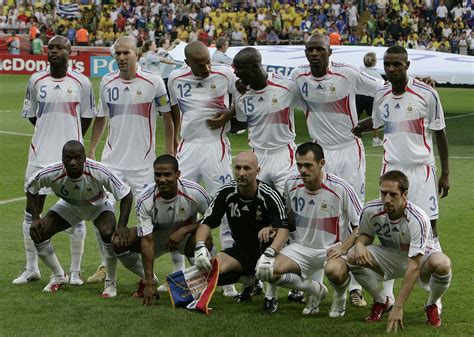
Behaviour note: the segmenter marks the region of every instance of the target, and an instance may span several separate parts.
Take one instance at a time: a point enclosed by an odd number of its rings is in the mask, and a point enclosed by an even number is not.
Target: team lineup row
[[[88,157],[94,158],[95,150],[108,121],[109,131],[101,161],[108,171],[128,184],[136,199],[137,211],[143,186],[153,181],[156,111],[162,112],[165,134],[166,153],[177,157],[183,181],[204,182],[209,193],[214,196],[222,185],[232,180],[231,161],[227,137],[228,121],[235,115],[248,123],[250,143],[257,163],[259,180],[272,186],[286,198],[285,183],[298,174],[295,156],[293,108],[300,107],[306,114],[310,136],[324,151],[324,158],[313,158],[326,172],[352,191],[351,200],[364,200],[365,158],[362,142],[357,136],[361,131],[384,125],[384,172],[395,170],[404,171],[410,182],[407,198],[428,215],[437,244],[436,223],[438,212],[432,134],[435,133],[441,161],[441,173],[438,185],[442,196],[447,195],[449,189],[447,144],[443,113],[437,92],[418,80],[407,77],[408,61],[406,51],[399,47],[389,48],[383,58],[389,85],[350,66],[329,62],[330,50],[326,36],[314,35],[307,41],[306,54],[310,65],[297,68],[289,79],[264,72],[259,52],[252,48],[242,49],[233,60],[234,69],[221,65],[211,65],[209,51],[201,43],[190,43],[185,50],[187,67],[175,70],[168,79],[169,99],[163,82],[160,77],[136,67],[136,46],[131,38],[121,38],[114,44],[114,55],[120,69],[105,76],[101,81],[99,110],[97,114],[90,82],[83,76],[66,68],[70,47],[64,39],[55,36],[49,43],[48,59],[51,65],[49,70],[35,74],[30,78],[23,113],[35,126],[26,176],[27,180],[50,164],[59,160],[63,144],[72,138],[82,143],[82,135],[95,117]],[[320,259],[305,251],[309,266],[298,257],[307,245],[326,251],[329,247],[326,242],[338,243],[334,260],[350,247],[344,244],[355,241],[355,234],[344,240],[346,234],[353,232],[349,223],[356,227],[359,220],[337,214],[295,229],[309,238],[294,255],[278,254],[284,231],[277,230],[275,245],[257,265],[257,276],[276,285],[297,284],[292,288],[306,291],[308,295],[307,313],[315,312],[325,292],[322,283],[322,273],[313,264]],[[34,217],[28,206],[23,225],[27,262],[25,271],[13,283],[25,283],[39,274],[36,252],[43,258],[51,252],[49,238],[39,242],[39,234],[32,235],[36,244],[30,240],[31,221],[37,222],[44,203],[44,195],[37,199]],[[97,231],[104,265],[116,263],[118,247],[129,247],[133,239],[126,226],[128,214],[121,214],[114,235],[118,242],[114,253],[111,233],[107,230]],[[137,254],[129,250],[119,253],[118,257],[127,268],[143,276],[148,302],[154,276],[144,271]],[[236,235],[227,224],[227,216],[223,218],[221,226],[221,246],[233,262],[242,258],[236,247]],[[374,113],[372,119],[358,123],[354,98],[356,93],[374,97]],[[74,228],[72,236],[79,234],[74,246],[82,256],[80,238],[82,225],[76,226],[83,219],[76,216],[65,222]],[[46,290],[54,290],[65,282],[64,270],[56,268]],[[116,292],[114,268],[107,270],[105,296],[114,296]],[[344,295],[350,279],[339,275],[333,279],[325,269],[331,284],[344,290],[334,294]],[[389,301],[376,296],[371,316],[379,319]],[[345,296],[333,299],[332,316],[342,316],[345,311]],[[301,211],[313,203],[297,197],[289,200]],[[80,259],[71,268],[71,283],[83,281],[78,276]],[[323,200],[319,213],[324,214],[338,204]],[[220,278],[222,283],[234,283],[236,276],[223,272]],[[268,286],[265,301],[274,299],[275,287]],[[437,311],[436,325],[440,324],[439,315],[440,304],[429,302]],[[45,130],[56,126],[61,132],[53,136]],[[296,281],[286,271],[311,284],[306,286]],[[450,277],[449,266],[435,275]],[[375,231],[390,234],[391,224]],[[396,329],[401,312],[393,310]],[[265,271],[259,270],[260,262],[271,266]],[[232,95],[234,104],[228,109],[228,94]],[[199,250],[205,249],[201,240],[197,240]],[[374,297],[369,285],[359,280]],[[307,216],[294,216],[304,222]],[[274,262],[279,274],[273,275]],[[315,276],[305,273],[310,270],[317,272]],[[241,267],[252,262],[247,258]],[[388,275],[382,266],[381,275]],[[316,293],[314,284],[321,285]],[[281,262],[280,256],[290,256]]]

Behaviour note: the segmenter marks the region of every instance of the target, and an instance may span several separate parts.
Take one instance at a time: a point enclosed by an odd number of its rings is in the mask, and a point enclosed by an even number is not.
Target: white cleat
[[[166,284],[163,284],[159,286],[157,290],[159,292],[168,292],[168,288]]]
[[[43,290],[45,292],[55,293],[56,292],[63,286],[69,282],[69,278],[67,274],[63,275],[65,276],[51,276],[49,282]]]
[[[104,291],[102,293],[102,298],[112,298],[117,296],[117,289],[116,282],[111,280],[106,280],[105,283],[104,287]]]
[[[12,284],[16,285],[21,284],[25,284],[29,282],[38,280],[42,277],[38,269],[38,271],[32,271],[25,269],[24,269],[22,273],[16,278],[12,281]]]
[[[311,315],[316,314],[319,312],[319,308],[320,304],[322,301],[326,296],[328,292],[328,289],[322,284],[318,282],[312,281],[316,283],[319,288],[318,292],[314,294],[310,294],[308,293],[307,299],[307,303],[306,307],[302,310],[303,315]]]
[[[73,285],[77,285],[80,286],[84,284],[84,282],[82,279],[82,277],[80,271],[73,271],[70,273],[70,277],[69,284]]]
[[[343,317],[345,315],[346,309],[346,305],[347,291],[346,293],[345,291],[343,296],[338,296],[336,292],[334,292],[333,300],[329,314],[330,317],[333,318]]]
[[[226,297],[234,298],[238,296],[239,294],[235,288],[236,287],[232,284],[230,285],[226,285],[222,286],[223,290],[223,295]]]

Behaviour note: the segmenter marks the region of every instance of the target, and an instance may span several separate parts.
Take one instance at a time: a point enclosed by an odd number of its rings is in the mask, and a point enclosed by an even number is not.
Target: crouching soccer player
[[[227,218],[234,243],[232,247],[225,249],[217,254],[220,271],[218,285],[224,285],[239,282],[244,283],[244,291],[237,297],[239,303],[250,299],[255,282],[255,269],[257,262],[262,255],[261,248],[261,242],[267,242],[272,231],[276,231],[273,241],[265,251],[264,256],[274,257],[288,239],[287,218],[283,200],[277,191],[268,185],[256,179],[259,169],[257,159],[253,153],[243,152],[236,157],[234,165],[234,173],[236,180],[222,186],[213,200],[196,232],[195,263],[200,270],[207,271],[211,270],[210,255],[205,242],[211,235],[211,229],[218,227],[224,214]]]
[[[112,173],[102,164],[86,158],[83,145],[77,141],[68,141],[64,146],[62,152],[62,162],[49,165],[30,178],[27,187],[27,208],[32,217],[32,223],[30,233],[40,258],[52,272],[52,276],[48,284],[43,290],[47,292],[56,292],[60,287],[69,282],[69,278],[62,268],[54,251],[50,238],[57,233],[65,230],[84,220],[91,220],[98,229],[107,252],[107,275],[103,297],[116,297],[115,277],[117,264],[117,257],[113,251],[111,241],[114,234],[123,242],[128,241],[127,233],[123,231],[127,224],[133,199],[129,186]],[[39,191],[45,187],[51,188],[60,199],[48,212],[44,217],[40,218],[38,205]],[[131,270],[140,269],[141,261],[137,261],[136,253],[127,252],[118,257],[124,265]],[[116,222],[113,203],[106,195],[106,190],[114,195],[115,199],[120,200],[120,214],[116,230]]]
[[[156,296],[156,282],[153,271],[155,259],[169,252],[178,252],[189,257],[194,257],[194,234],[197,227],[198,213],[204,214],[210,203],[210,199],[205,191],[199,184],[180,178],[181,173],[178,167],[178,162],[172,155],[161,155],[154,162],[154,183],[147,186],[138,198],[136,206],[138,222],[138,226],[129,229],[132,240],[131,247],[125,247],[137,252],[141,251],[145,274],[144,282],[140,282],[139,288],[136,294],[137,297],[144,297],[143,305],[150,305]],[[213,251],[212,238],[208,238],[208,248]],[[124,248],[116,247],[116,251]]]
[[[390,299],[384,296],[378,281],[385,279],[403,278],[402,285],[389,316],[387,331],[397,331],[398,327],[403,328],[403,308],[417,280],[430,292],[426,304],[427,324],[436,327],[440,327],[441,298],[449,286],[451,278],[451,264],[449,258],[441,252],[433,237],[428,215],[419,207],[407,200],[409,184],[407,177],[401,171],[389,171],[380,177],[380,188],[381,198],[370,202],[365,207],[361,216],[359,235],[354,246],[350,251],[348,257],[348,262],[355,277],[366,290],[373,296],[374,300],[371,314],[364,321],[368,323],[379,321],[383,313],[388,311],[392,306]],[[379,238],[380,245],[373,245],[375,235]]]
[[[359,218],[362,208],[361,204],[353,189],[347,182],[336,176],[322,171],[325,163],[323,151],[319,144],[308,142],[299,146],[296,151],[296,163],[301,177],[288,180],[285,187],[285,198],[289,211],[289,221],[294,221],[299,239],[298,243],[293,243],[283,248],[275,258],[270,259],[262,257],[257,265],[257,277],[262,280],[271,282],[279,286],[303,291],[308,294],[307,305],[303,311],[305,315],[316,314],[319,310],[320,303],[326,295],[328,291],[322,283],[310,279],[316,270],[324,268],[324,272],[334,289],[334,295],[329,317],[341,317],[345,314],[347,290],[350,280],[349,272],[345,259],[345,255],[354,242],[356,237]]]

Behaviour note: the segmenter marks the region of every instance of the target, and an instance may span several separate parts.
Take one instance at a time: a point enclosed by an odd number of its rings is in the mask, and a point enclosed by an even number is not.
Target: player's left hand
[[[390,312],[387,325],[386,332],[392,332],[392,331],[396,333],[398,330],[398,326],[402,330],[404,329],[403,320],[403,308],[398,306],[394,306]]]
[[[157,290],[154,284],[154,282],[150,283],[152,284],[146,284],[144,289],[144,293],[143,306],[149,306],[153,303],[157,296]]]
[[[115,231],[113,237],[117,237],[118,239],[118,243],[119,247],[128,247],[132,244],[132,240],[129,229],[125,226],[118,226]]]
[[[258,234],[258,238],[260,242],[268,243],[269,241],[275,237],[276,233],[276,231],[270,226],[269,226],[261,229]]]
[[[448,175],[444,175],[442,174],[439,179],[438,184],[438,193],[441,199],[442,198],[447,197],[450,186],[449,183],[449,179]]]
[[[432,87],[433,88],[435,88],[436,84],[436,82],[430,77],[414,77],[418,80]]]
[[[348,253],[343,249],[342,244],[343,243],[339,242],[334,245],[330,247],[327,251],[327,256],[326,260],[329,260],[338,258]]]
[[[213,115],[213,117],[208,119],[207,120],[206,122],[210,129],[217,129],[223,127],[227,122],[231,120],[233,116],[232,115],[229,111],[220,111]]]
[[[171,251],[175,251],[179,249],[180,244],[186,235],[182,228],[180,228],[178,229],[169,235],[167,244],[167,248]]]

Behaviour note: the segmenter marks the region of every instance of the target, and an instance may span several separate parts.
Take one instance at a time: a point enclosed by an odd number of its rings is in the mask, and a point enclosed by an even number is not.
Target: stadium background
[[[166,294],[152,308],[142,308],[139,301],[129,297],[135,289],[136,279],[121,267],[119,271],[119,297],[106,302],[99,297],[103,285],[76,287],[69,286],[53,296],[40,292],[48,276],[44,265],[42,280],[23,286],[12,286],[10,282],[16,276],[24,262],[21,238],[21,220],[23,215],[24,199],[22,190],[24,170],[26,166],[28,145],[33,131],[28,121],[21,119],[20,113],[28,75],[0,75],[0,86],[0,163],[0,306],[3,310],[0,322],[0,335],[123,335],[127,334],[142,335],[153,333],[168,336],[188,334],[201,335],[217,334],[226,336],[239,335],[342,335],[383,335],[384,324],[365,325],[361,321],[369,309],[348,308],[346,316],[338,321],[327,318],[330,301],[324,301],[320,314],[314,317],[301,317],[301,305],[288,303],[282,291],[279,312],[271,317],[260,315],[262,296],[254,298],[253,303],[239,305],[217,293],[211,303],[215,310],[210,317],[171,308]],[[441,213],[439,230],[444,251],[453,259],[453,282],[444,299],[443,327],[435,331],[424,326],[423,302],[427,293],[418,288],[414,291],[405,310],[406,336],[451,335],[474,335],[469,299],[473,296],[471,267],[474,261],[471,253],[473,208],[471,192],[474,181],[473,163],[474,157],[474,97],[471,89],[439,88],[439,92],[444,106],[450,150],[450,173],[451,191],[447,198],[440,201]],[[370,134],[363,137],[366,146],[367,158],[367,200],[377,197],[377,179],[380,169],[382,149],[370,147]],[[89,275],[94,271],[99,260],[91,226],[88,222],[88,235],[83,263],[84,274]],[[62,234],[53,239],[61,262],[68,267],[68,241]],[[296,113],[297,142],[308,140],[303,114]],[[230,136],[234,153],[247,149],[246,135]],[[167,258],[157,261],[156,265],[160,279],[172,269]],[[19,16],[22,5],[26,14],[28,6],[4,0],[0,12],[16,8]],[[31,13],[41,10],[49,17],[47,6],[52,5],[43,1],[33,1]],[[223,13],[235,13],[231,2],[214,2]],[[105,11],[93,9],[97,26],[90,32],[98,32],[101,18],[106,16]],[[163,153],[162,126],[159,122],[157,153]],[[272,1],[272,11],[263,0],[252,3],[265,3],[263,10],[273,15],[277,1]],[[58,27],[62,19],[53,17],[53,26]],[[290,11],[302,12],[298,4],[290,7]],[[92,79],[97,98],[98,79]],[[175,13],[186,6],[175,3]],[[50,207],[56,198],[49,197],[46,207]],[[364,30],[361,18],[356,30]],[[398,4],[401,10],[411,4]],[[110,3],[109,8],[118,8],[118,4]],[[79,6],[81,11],[93,5]],[[152,2],[145,10],[151,12]],[[471,18],[466,18],[462,21],[467,24]],[[133,216],[129,225],[136,223]],[[398,5],[394,2],[389,8]],[[318,7],[313,4],[306,7]],[[459,48],[450,50],[459,52]]]

